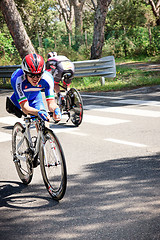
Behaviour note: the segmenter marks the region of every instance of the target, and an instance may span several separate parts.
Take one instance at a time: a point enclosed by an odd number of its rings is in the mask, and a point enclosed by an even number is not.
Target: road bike
[[[12,135],[12,147],[13,161],[15,165],[17,172],[22,182],[27,185],[31,182],[33,176],[33,172],[34,168],[40,164],[41,171],[43,179],[45,185],[47,190],[52,198],[56,200],[61,200],[65,194],[67,183],[67,174],[65,158],[62,147],[57,137],[53,131],[45,126],[45,122],[37,117],[33,116],[26,116],[21,110],[20,111],[8,97],[7,99],[6,106],[6,110],[11,113],[19,117],[23,116],[24,120],[24,125],[20,122],[16,122],[13,128]]]
[[[64,89],[64,93],[62,97],[61,93],[60,96],[57,96],[57,104],[59,105],[62,115],[67,115],[68,117],[69,118],[65,121],[68,122],[70,118],[72,122],[75,126],[79,126],[82,122],[83,116],[83,102],[81,96],[79,92],[76,88],[72,88],[69,90],[67,90],[67,87],[65,87],[59,84],[60,87]],[[70,77],[70,73],[66,73],[63,75],[62,82],[66,79]]]

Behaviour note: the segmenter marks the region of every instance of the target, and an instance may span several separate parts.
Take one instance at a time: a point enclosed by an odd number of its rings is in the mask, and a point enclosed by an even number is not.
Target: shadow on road
[[[103,162],[84,166],[82,175],[72,175],[68,176],[68,185],[67,192],[63,200],[59,204],[52,201],[43,186],[39,185],[31,185],[27,187],[22,186],[22,184],[9,182],[4,184],[6,186],[2,191],[3,215],[3,222],[1,225],[1,232],[0,236],[5,236],[7,240],[14,239],[62,239],[71,239],[82,240],[86,239],[123,240],[156,240],[160,239],[160,227],[159,223],[160,219],[160,155],[155,155],[151,156],[147,156],[109,160]]]
[[[34,209],[45,208],[49,206],[52,207],[58,204],[58,202],[51,199],[47,193],[47,192],[44,185],[38,184],[33,184],[27,185],[21,184],[23,183],[9,181],[7,182],[0,181],[0,207],[5,207],[19,209]],[[46,197],[42,195],[46,192]],[[41,202],[41,203],[38,202],[42,201]]]

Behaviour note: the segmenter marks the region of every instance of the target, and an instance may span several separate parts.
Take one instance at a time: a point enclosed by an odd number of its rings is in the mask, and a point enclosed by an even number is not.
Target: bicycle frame
[[[45,122],[41,120],[36,119],[34,122],[35,127],[36,125],[37,131],[37,137],[36,144],[34,147],[33,144],[30,129],[30,127],[32,123],[32,118],[28,117],[26,117],[24,118],[25,122],[26,130],[24,134],[26,135],[24,136],[28,139],[29,143],[29,146],[33,153],[32,159],[34,160],[34,158],[38,155],[40,148],[40,144],[42,144],[43,149],[44,147],[45,162],[47,162],[44,164],[48,165],[47,160],[47,153],[46,155],[44,145],[45,145],[45,141],[44,137],[43,132],[45,129]],[[56,152],[55,154],[54,146],[52,147],[53,153],[54,155],[57,160]],[[58,160],[55,164],[56,165],[58,164]]]
[[[27,139],[29,143],[29,148],[32,152],[33,154],[32,159],[33,161],[35,157],[36,157],[39,152],[41,141],[44,143],[43,131],[45,126],[44,127],[45,123],[43,121],[39,122],[38,118],[37,120],[32,120],[32,118],[30,117],[24,117],[25,125],[26,128],[25,129],[24,135]],[[36,129],[38,130],[37,133],[37,137],[36,144],[34,147],[33,145],[30,129],[30,127],[32,124],[35,125]],[[22,156],[20,160],[26,161],[26,159],[22,159]]]

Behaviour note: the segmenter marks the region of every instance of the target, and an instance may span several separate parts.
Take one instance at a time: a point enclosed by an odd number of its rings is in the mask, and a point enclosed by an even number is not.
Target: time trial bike
[[[27,116],[19,109],[15,106],[11,99],[7,97],[6,106],[6,110],[20,118],[23,116],[24,120],[24,125],[20,122],[16,122],[13,128],[12,135],[12,147],[13,161],[15,165],[17,172],[22,182],[27,185],[31,182],[33,176],[33,172],[34,168],[40,164],[41,171],[43,179],[45,185],[47,190],[52,198],[56,200],[61,200],[65,194],[67,183],[67,174],[65,158],[62,147],[57,137],[53,131],[45,126],[45,122],[41,119],[35,116]]]
[[[82,123],[83,115],[83,103],[82,98],[79,92],[76,88],[71,88],[68,90],[67,91],[67,87],[65,87],[60,84],[59,85],[64,91],[63,95],[61,94],[56,98],[57,100],[57,104],[59,105],[62,115],[62,116],[67,114],[68,118],[66,122],[70,121],[68,120],[70,119],[72,123],[76,126],[78,126]],[[66,79],[70,77],[70,73],[65,73],[62,78],[62,83]]]

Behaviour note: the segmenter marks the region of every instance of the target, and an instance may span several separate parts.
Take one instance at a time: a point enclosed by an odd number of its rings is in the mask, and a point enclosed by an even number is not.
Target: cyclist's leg
[[[70,87],[72,79],[70,78],[68,79],[64,79],[63,81],[63,85],[67,90],[68,92],[70,89]]]
[[[56,82],[58,81],[54,81],[54,89],[56,94],[58,94],[60,92],[60,88],[59,83],[61,81]]]
[[[61,94],[60,89],[59,82],[61,81],[56,80],[58,81],[54,81],[54,90],[57,96],[56,97],[58,106],[60,107],[60,111],[62,112],[63,107],[65,104],[64,96]]]

